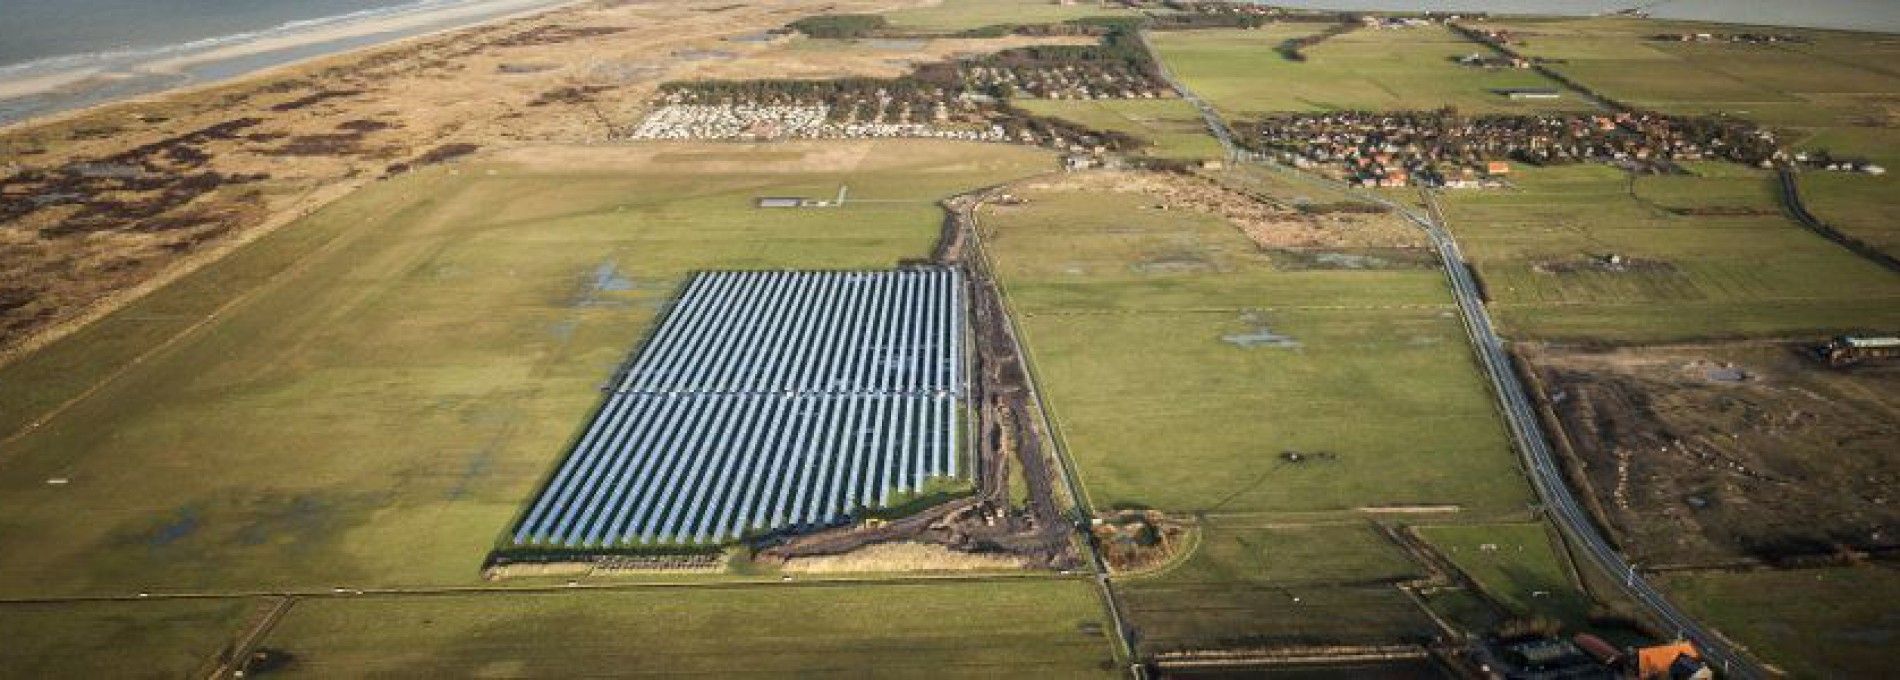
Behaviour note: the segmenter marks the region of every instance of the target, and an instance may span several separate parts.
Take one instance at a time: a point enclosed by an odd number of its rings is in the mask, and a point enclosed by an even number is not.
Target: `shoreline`
[[[89,114],[113,105],[194,92],[321,60],[499,22],[526,18],[583,4],[588,0],[482,0],[477,3],[372,17],[329,25],[290,35],[261,35],[256,38],[182,54],[163,54],[124,64],[76,64],[53,72],[26,75],[0,84],[0,134]]]

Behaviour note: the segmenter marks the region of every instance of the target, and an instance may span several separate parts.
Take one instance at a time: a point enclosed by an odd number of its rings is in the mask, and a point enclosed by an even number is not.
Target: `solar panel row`
[[[957,475],[956,435],[962,382],[960,278],[954,269],[934,268],[881,272],[716,272],[697,275],[515,530],[515,544],[590,547],[659,543],[719,542],[751,530],[837,522],[859,508],[889,504],[895,493],[918,490],[929,477]]]

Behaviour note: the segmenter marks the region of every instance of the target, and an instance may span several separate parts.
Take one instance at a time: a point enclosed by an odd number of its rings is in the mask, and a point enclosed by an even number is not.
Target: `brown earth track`
[[[973,239],[970,215],[975,206],[997,194],[994,188],[952,197],[943,203],[947,216],[932,258],[936,264],[958,267],[965,273],[973,342],[971,401],[975,406],[976,493],[876,526],[854,526],[788,538],[760,550],[760,556],[769,560],[844,553],[871,544],[902,540],[927,542],[971,552],[1006,552],[1052,568],[1071,568],[1079,562],[1069,539],[1073,531],[1055,494],[1055,478],[1029,398],[1029,379],[1014,341],[997,286],[982,258],[968,256],[967,245]],[[1024,508],[1014,508],[1009,501],[1008,460],[1012,455],[1019,462],[1029,494]]]

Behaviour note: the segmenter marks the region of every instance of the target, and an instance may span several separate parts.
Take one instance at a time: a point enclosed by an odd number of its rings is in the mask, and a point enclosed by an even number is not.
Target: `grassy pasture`
[[[1768,174],[1732,167],[1716,177],[1631,177],[1606,166],[1574,166],[1548,169],[1520,169],[1511,192],[1450,192],[1444,202],[1449,221],[1465,252],[1481,272],[1496,315],[1513,336],[1533,338],[1589,338],[1641,342],[1747,335],[1797,335],[1900,325],[1900,279],[1781,216]],[[1590,258],[1612,253],[1639,262],[1664,263],[1612,272],[1590,264]],[[1759,214],[1712,216],[1675,214],[1670,209],[1752,210]],[[1573,266],[1571,271],[1553,270],[1552,265]]]
[[[1659,578],[1674,599],[1703,621],[1707,621],[1798,678],[1880,677],[1891,672],[1893,640],[1900,630],[1892,605],[1900,595],[1900,574],[1887,565],[1862,566],[1780,571],[1723,572],[1715,571],[1672,573]]]
[[[1487,394],[1472,365],[1440,273],[1431,269],[1281,271],[1235,228],[1214,217],[1144,209],[1140,195],[1031,191],[1029,206],[1001,208],[985,214],[987,238],[1055,419],[1055,426],[1079,463],[1081,477],[1095,507],[1144,506],[1175,512],[1250,512],[1337,510],[1388,504],[1457,504],[1478,515],[1515,511],[1527,497]],[[1295,464],[1280,459],[1286,450],[1331,454]],[[1271,334],[1285,335],[1296,345],[1273,341]]]
[[[627,356],[689,271],[708,268],[881,268],[929,252],[941,220],[938,197],[1050,167],[1042,151],[996,145],[895,142],[816,145],[657,145],[618,149],[533,149],[488,162],[433,169],[376,184],[273,234],[0,372],[0,429],[9,435],[63,401],[79,400],[6,446],[0,474],[0,594],[15,596],[475,583],[480,562],[601,398],[597,388]],[[831,196],[843,182],[857,201],[842,209],[760,211],[750,206],[757,194]]]
[[[1180,584],[1144,582],[1119,588],[1142,647],[1150,653],[1183,649],[1285,645],[1376,644],[1430,640],[1437,632],[1424,611],[1396,587],[1389,585],[1279,585],[1240,583]]]
[[[1198,111],[1193,105],[1181,99],[1131,100],[1054,100],[1024,99],[1013,103],[1036,115],[1055,117],[1095,129],[1122,132],[1147,141],[1152,145],[1142,150],[1146,155],[1174,159],[1196,159],[1219,158],[1225,155],[1217,140],[1212,137]]]
[[[1027,673],[1040,677],[1109,677],[1115,668],[1106,618],[1091,586],[1080,580],[1009,580],[978,583],[928,583],[834,587],[771,586],[737,589],[672,589],[307,599],[298,603],[264,642],[298,657],[288,674],[303,677],[415,676],[490,677],[575,677],[602,674],[739,676],[875,675],[881,677],[993,677],[999,673]]]
[[[1900,58],[1900,48],[1884,35],[1778,28],[1807,37],[1812,43],[1764,45],[1658,42],[1643,39],[1653,33],[1710,30],[1706,25],[1599,18],[1493,23],[1526,34],[1523,52],[1567,61],[1552,67],[1614,98],[1639,106],[1674,113],[1735,115],[1776,127],[1784,140],[1800,149],[1826,149],[1841,157],[1868,158],[1893,170],[1900,162],[1900,136],[1889,127],[1896,93],[1900,93],[1900,74],[1885,66]],[[1900,244],[1891,215],[1900,211],[1900,180],[1891,174],[1880,177],[1813,172],[1803,177],[1802,186],[1811,211],[1841,230],[1893,253]]]
[[[1470,578],[1495,601],[1519,616],[1542,615],[1575,624],[1583,622],[1590,610],[1589,598],[1574,583],[1559,547],[1553,541],[1550,529],[1539,523],[1428,526],[1416,528],[1417,533]]]
[[[1188,560],[1166,571],[1128,581],[1128,588],[1221,584],[1284,585],[1364,585],[1420,577],[1424,573],[1411,559],[1376,527],[1365,521],[1309,524],[1303,525],[1252,522],[1243,517],[1210,516],[1200,523],[1201,541]]]
[[[1257,30],[1229,29],[1157,32],[1149,37],[1170,69],[1187,86],[1232,117],[1284,111],[1320,111],[1344,109],[1433,109],[1449,106],[1468,112],[1528,112],[1588,109],[1588,104],[1571,96],[1555,101],[1514,101],[1490,91],[1498,87],[1555,87],[1550,80],[1527,70],[1490,70],[1461,67],[1450,60],[1484,49],[1439,26],[1402,30],[1361,30],[1335,37],[1305,51],[1309,58],[1305,63],[1286,60],[1272,49],[1284,40],[1317,32],[1317,26],[1305,24],[1280,24]]]
[[[0,604],[0,665],[9,677],[41,677],[177,678],[208,670],[219,651],[235,638],[256,603],[246,598],[221,599]]]

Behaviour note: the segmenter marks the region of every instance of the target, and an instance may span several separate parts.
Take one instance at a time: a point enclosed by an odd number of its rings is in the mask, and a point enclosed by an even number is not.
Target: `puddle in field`
[[[915,51],[925,48],[926,41],[919,39],[872,39],[863,41],[864,44],[874,49],[882,50]]]
[[[1386,260],[1375,256],[1344,253],[1337,253],[1328,252],[1315,254],[1314,259],[1317,264],[1329,267],[1352,269],[1365,269],[1382,268],[1391,264]]]
[[[1141,273],[1174,273],[1204,272],[1216,270],[1214,263],[1204,257],[1196,255],[1161,256],[1129,265],[1135,271]]]
[[[621,305],[623,301],[604,298],[602,294],[634,290],[636,286],[633,281],[621,275],[615,263],[610,260],[601,263],[596,267],[578,295],[574,306],[581,307],[605,305]]]
[[[165,546],[182,539],[192,534],[199,528],[200,521],[197,509],[190,507],[181,507],[174,518],[156,529],[148,542],[153,547]]]
[[[1266,325],[1264,315],[1257,312],[1247,312],[1241,315],[1242,322],[1254,326],[1253,330],[1247,332],[1222,336],[1222,341],[1241,347],[1249,348],[1253,347],[1298,348],[1302,346],[1299,341],[1289,336],[1277,333]]]

